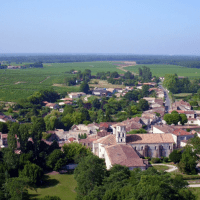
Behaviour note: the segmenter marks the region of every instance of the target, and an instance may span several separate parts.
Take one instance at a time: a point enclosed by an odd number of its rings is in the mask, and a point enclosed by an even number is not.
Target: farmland
[[[85,62],[83,63],[60,63],[44,64],[44,68],[31,68],[27,69],[7,70],[9,69],[4,70],[0,70],[0,101],[12,101],[16,102],[21,98],[26,98],[32,94],[36,91],[43,89],[47,89],[53,87],[56,91],[61,92],[65,92],[78,91],[79,87],[69,87],[62,85],[63,81],[66,76],[70,76],[70,74],[64,72],[70,71],[72,69],[79,70],[90,69],[92,72],[92,74],[96,74],[97,72],[108,71],[118,71],[119,73],[123,73],[122,71],[116,68],[116,66],[109,62]],[[11,65],[15,65],[15,63],[11,63]]]
[[[144,66],[149,67],[151,70],[152,74],[156,76],[163,77],[166,75],[164,74],[172,74],[176,73],[179,76],[185,76],[191,79],[198,78],[200,78],[200,69],[192,68],[188,68],[175,65],[159,65],[153,64],[155,65],[146,64],[144,65],[139,65],[126,67],[125,69],[133,72],[138,73],[138,68]]]
[[[68,72],[73,69],[82,71],[86,69],[90,69],[92,71],[92,75],[94,75],[98,72],[105,72],[109,71],[112,72],[116,71],[121,74],[125,72],[120,69],[116,62],[102,61],[104,62],[99,61],[97,62],[87,62],[65,63],[52,63],[44,64],[44,68],[36,68],[18,69],[14,70],[10,69],[5,69],[0,70],[0,101],[10,101],[17,102],[21,98],[26,98],[32,94],[36,91],[43,89],[47,89],[52,87],[58,92],[65,92],[78,91],[80,87],[76,86],[67,86],[63,85],[64,78],[67,76],[72,76]],[[176,73],[180,76],[187,76],[190,78],[200,77],[200,69],[188,68],[178,66],[174,65],[145,65],[146,66],[151,68],[153,75],[159,76],[163,76],[168,73]],[[135,65],[136,66],[130,66],[123,68],[133,72],[138,73],[138,68],[144,65]],[[16,65],[15,63],[11,63],[11,65]]]

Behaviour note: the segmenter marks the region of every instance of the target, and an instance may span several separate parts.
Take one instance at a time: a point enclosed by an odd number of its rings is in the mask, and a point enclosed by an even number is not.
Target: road
[[[159,86],[164,92],[165,96],[165,104],[166,112],[168,113],[170,109],[171,105],[171,103],[168,93],[168,91],[164,89],[162,85],[160,83]]]

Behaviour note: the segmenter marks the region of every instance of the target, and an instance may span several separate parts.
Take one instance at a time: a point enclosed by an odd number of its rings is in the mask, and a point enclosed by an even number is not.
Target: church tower
[[[117,124],[115,128],[116,128],[115,132],[116,136],[116,140],[117,144],[126,144],[126,129],[124,124],[120,123],[121,124]]]

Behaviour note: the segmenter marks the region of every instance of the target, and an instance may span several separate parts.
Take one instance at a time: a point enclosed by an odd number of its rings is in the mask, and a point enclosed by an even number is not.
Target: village
[[[197,110],[192,110],[192,107],[189,103],[182,100],[176,101],[169,106],[165,106],[165,99],[168,98],[168,93],[153,81],[148,83],[139,83],[135,89],[140,90],[141,90],[143,85],[149,85],[149,92],[154,91],[156,92],[156,97],[142,97],[149,103],[149,109],[143,112],[140,117],[129,118],[121,122],[105,122],[85,124],[78,124],[71,127],[69,131],[65,131],[61,129],[50,130],[46,132],[51,136],[46,139],[42,139],[46,144],[50,145],[56,140],[61,148],[64,144],[68,144],[74,142],[79,143],[91,149],[92,152],[100,158],[104,158],[108,170],[115,164],[126,165],[129,169],[140,168],[145,171],[149,166],[148,158],[154,158],[169,157],[170,153],[175,149],[183,148],[187,143],[189,139],[193,138],[195,134],[200,135],[197,130],[200,128],[200,112]],[[51,103],[44,101],[44,105],[52,110],[58,110],[62,113],[65,105],[72,105],[77,99],[82,98],[86,104],[89,97],[96,96],[100,98],[105,97],[112,97],[113,94],[118,98],[122,97],[130,91],[134,90],[133,87],[128,86],[124,88],[94,88],[91,94],[88,95],[83,92],[77,92],[69,93],[67,97],[60,99],[60,103]],[[173,110],[180,114],[185,114],[187,118],[186,124],[182,125],[180,123],[177,125],[171,124],[169,126],[163,118],[166,113],[171,113]],[[0,133],[0,142],[1,148],[7,147],[8,145],[6,133]],[[11,116],[7,116],[1,113],[0,118],[0,122],[15,121]],[[129,134],[130,131],[143,129],[145,126],[146,133],[141,133]],[[20,153],[20,145],[18,142],[18,148],[15,153]],[[85,140],[79,137],[85,135]],[[32,141],[31,137],[28,141]]]

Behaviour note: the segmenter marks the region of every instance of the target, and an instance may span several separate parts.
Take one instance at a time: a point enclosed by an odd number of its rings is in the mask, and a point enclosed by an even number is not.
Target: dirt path
[[[43,81],[39,82],[42,83],[49,78],[51,77],[50,76],[46,77]]]
[[[178,169],[176,166],[164,164],[152,164],[152,166],[159,165],[161,165],[169,167],[170,169],[164,171],[167,172],[172,172]]]
[[[122,71],[126,72],[129,70],[124,69],[125,67],[134,66],[136,65],[136,62],[132,61],[125,61],[123,62],[122,60],[121,64],[117,64],[118,68],[117,66],[116,68]],[[133,75],[139,75],[137,73],[131,72]]]

